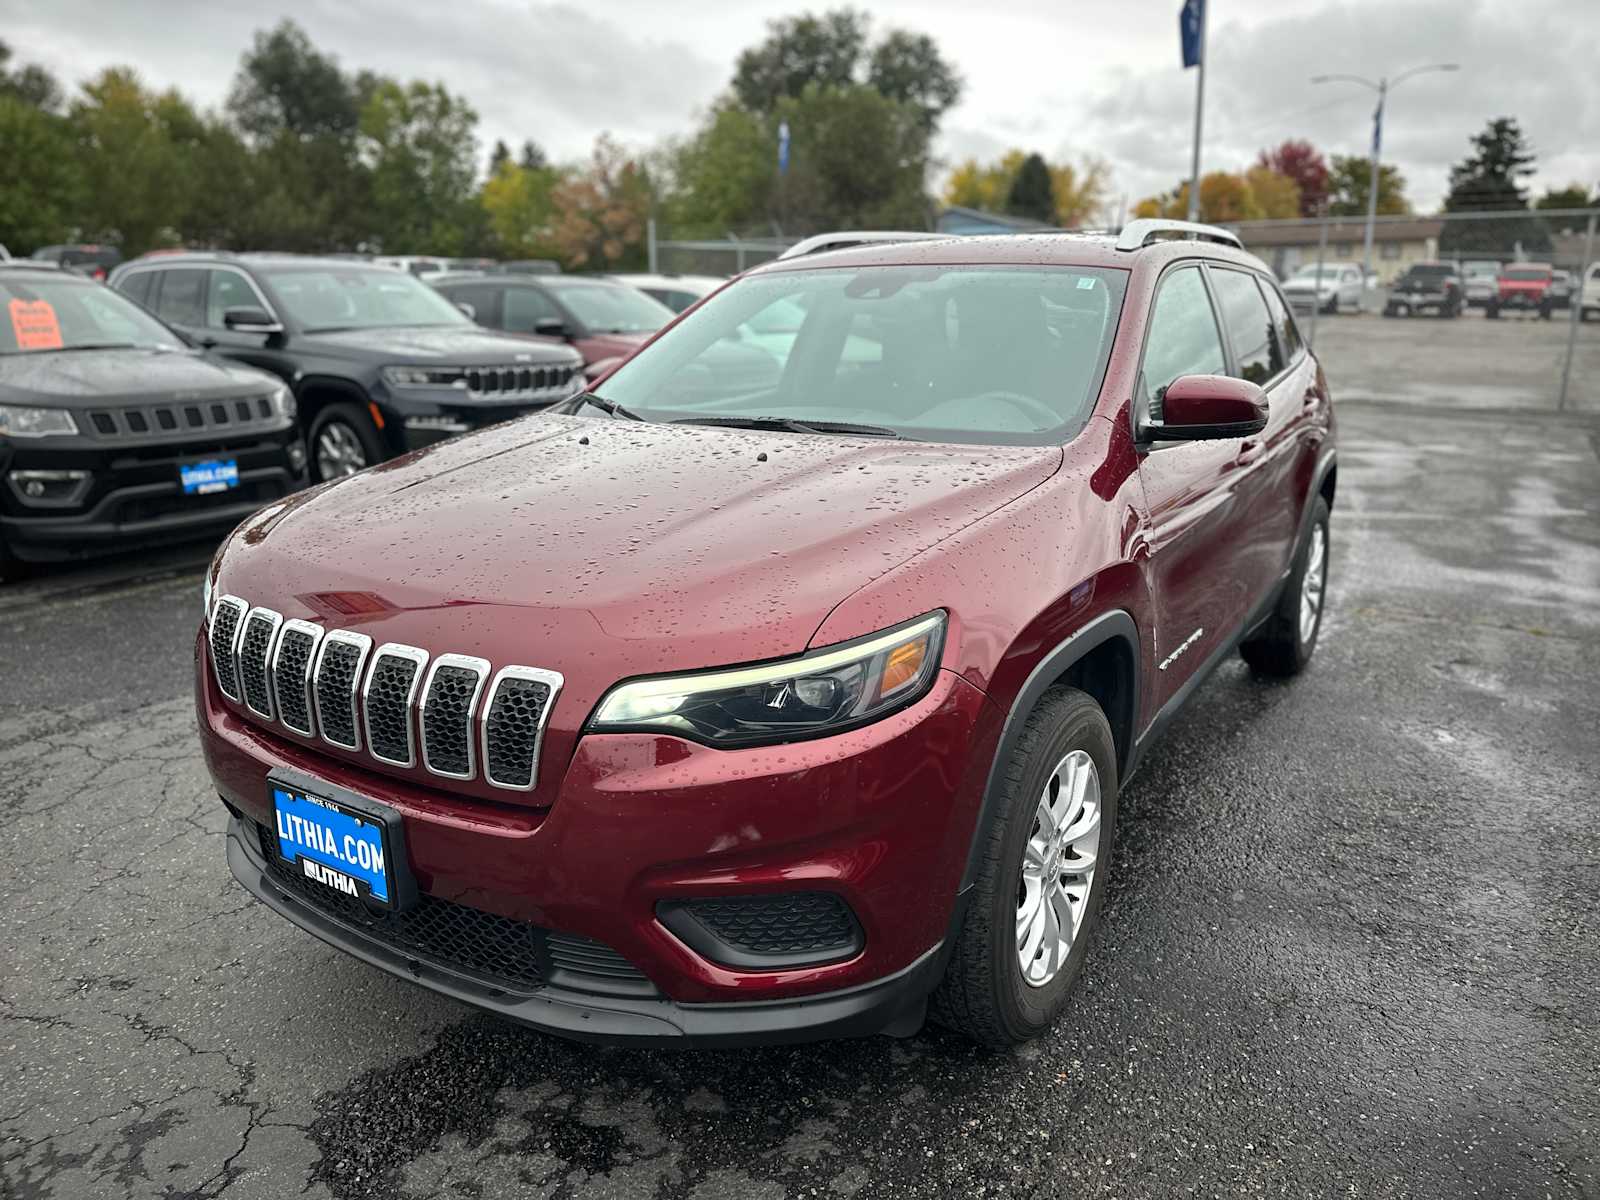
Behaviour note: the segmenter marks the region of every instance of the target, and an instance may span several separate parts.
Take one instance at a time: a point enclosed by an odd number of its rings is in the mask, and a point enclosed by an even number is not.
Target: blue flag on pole
[[[1183,65],[1185,69],[1199,65],[1202,53],[1200,41],[1203,11],[1205,0],[1185,0],[1180,13],[1180,39]]]
[[[790,149],[790,130],[787,122],[780,122],[778,129],[778,170],[780,174],[786,174],[789,165]]]

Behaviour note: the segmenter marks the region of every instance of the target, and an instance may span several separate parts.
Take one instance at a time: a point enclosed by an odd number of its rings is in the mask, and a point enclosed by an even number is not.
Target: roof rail
[[[927,240],[950,240],[955,235],[925,231],[838,231],[811,236],[789,247],[779,255],[779,259],[789,259],[817,253],[869,244],[880,244]]]
[[[1119,251],[1135,251],[1164,234],[1175,234],[1195,240],[1204,240],[1243,249],[1242,241],[1237,235],[1218,226],[1175,219],[1144,218],[1133,220],[1124,226],[1116,241],[1115,248]]]

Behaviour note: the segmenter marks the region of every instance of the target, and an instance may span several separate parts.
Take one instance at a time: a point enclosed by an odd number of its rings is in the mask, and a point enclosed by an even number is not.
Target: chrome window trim
[[[475,777],[477,764],[475,726],[478,722],[478,707],[490,675],[491,665],[487,659],[447,652],[436,657],[428,670],[421,694],[417,724],[423,764],[428,772],[437,776],[459,780],[470,780]],[[428,754],[425,720],[427,707],[435,675],[442,665],[474,670],[477,675],[477,681],[467,707],[466,749],[468,764],[466,773],[460,774],[439,769],[432,764]]]
[[[249,609],[241,621],[234,642],[233,653],[236,677],[244,706],[251,712],[270,722],[275,717],[275,698],[270,667],[284,619],[280,613],[262,606],[256,606]],[[259,616],[267,618],[271,628],[261,664],[267,695],[267,711],[262,711],[251,702],[243,677],[243,651],[245,634],[251,621]]]
[[[237,650],[244,626],[244,617],[250,610],[250,606],[242,599],[229,593],[217,598],[207,623],[207,634],[208,652],[212,659],[214,678],[219,690],[228,699],[242,704],[242,681],[239,677],[237,666]],[[228,652],[229,661],[234,667],[237,694],[228,691],[217,668],[217,660],[212,633],[218,613],[224,605],[237,608],[238,616],[232,640]]]
[[[389,642],[381,645],[371,654],[360,689],[363,728],[369,755],[375,760],[390,765],[409,768],[417,764],[416,737],[418,732],[412,718],[419,687],[428,663],[429,653],[423,649],[405,644]],[[386,656],[413,662],[416,666],[403,705],[408,756],[405,760],[388,758],[374,748],[370,724],[369,691],[379,663]]]
[[[543,737],[565,679],[560,673],[539,668],[515,665],[510,665],[501,668],[495,675],[487,692],[478,724],[484,779],[491,786],[508,790],[526,792],[534,790],[538,782]],[[501,683],[508,678],[522,679],[542,682],[550,686],[550,695],[540,716],[533,741],[530,777],[528,784],[503,783],[494,779],[488,749],[488,719]]]
[[[322,627],[308,621],[297,619],[291,619],[284,622],[278,634],[270,662],[270,675],[279,723],[291,731],[309,738],[314,737],[316,728],[315,699],[311,685],[324,631]],[[283,714],[282,705],[277,693],[278,667],[286,634],[292,631],[304,633],[312,637],[312,645],[307,657],[301,684],[304,697],[309,728],[302,729],[292,725]]]
[[[360,752],[363,723],[357,709],[357,700],[365,674],[366,663],[373,644],[371,637],[341,629],[334,629],[326,632],[318,649],[312,674],[313,686],[313,706],[320,737],[323,742],[342,749]],[[347,644],[355,647],[358,652],[349,698],[350,714],[353,732],[353,743],[343,743],[328,736],[321,704],[320,689],[316,686],[320,678],[328,648],[334,644]]]

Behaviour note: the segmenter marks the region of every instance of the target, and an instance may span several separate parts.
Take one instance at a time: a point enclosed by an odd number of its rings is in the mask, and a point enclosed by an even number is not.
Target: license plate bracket
[[[416,901],[417,889],[408,866],[402,817],[394,809],[341,787],[297,772],[279,770],[268,777],[268,797],[272,807],[272,843],[282,865],[335,894],[354,896],[369,908],[381,912],[407,909]]]

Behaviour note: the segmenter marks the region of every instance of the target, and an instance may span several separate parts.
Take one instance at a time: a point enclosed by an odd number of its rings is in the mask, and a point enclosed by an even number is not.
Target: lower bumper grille
[[[581,936],[553,933],[528,923],[420,893],[416,906],[403,912],[373,912],[360,900],[307,880],[279,856],[275,836],[266,826],[255,825],[258,844],[270,878],[280,890],[358,934],[406,956],[504,990],[521,993],[537,992],[550,982],[592,992],[635,995],[656,993],[648,978],[612,948]]]
[[[658,904],[657,915],[665,926],[702,956],[727,966],[763,970],[836,961],[859,953],[864,945],[864,935],[852,910],[838,895],[822,892],[800,892],[780,894],[735,896]]]

